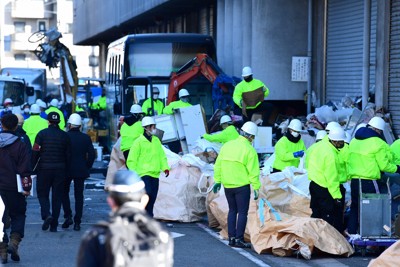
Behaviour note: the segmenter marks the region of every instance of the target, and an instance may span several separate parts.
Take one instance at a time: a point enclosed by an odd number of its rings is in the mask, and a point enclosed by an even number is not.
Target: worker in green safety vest
[[[161,115],[163,112],[164,107],[164,103],[159,99],[158,99],[160,92],[158,88],[156,87],[154,87],[152,97],[151,97],[144,101],[142,108],[143,113],[148,116]],[[152,110],[152,102],[153,103],[154,113]]]

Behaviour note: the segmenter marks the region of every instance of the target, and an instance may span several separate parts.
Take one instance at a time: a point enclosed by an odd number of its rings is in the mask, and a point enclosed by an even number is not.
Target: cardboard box
[[[104,129],[106,130],[97,130],[99,138],[101,136],[108,136],[108,131],[109,133],[108,129]]]
[[[97,130],[92,129],[88,129],[87,133],[91,139],[91,140],[93,143],[97,142],[98,138],[98,134]]]

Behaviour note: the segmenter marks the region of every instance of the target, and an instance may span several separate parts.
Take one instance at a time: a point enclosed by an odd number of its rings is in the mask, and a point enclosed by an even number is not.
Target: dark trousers
[[[146,192],[149,197],[149,201],[145,209],[146,209],[147,212],[149,216],[153,217],[153,210],[155,202],[157,197],[159,186],[159,180],[160,179],[149,176],[143,176],[142,179],[143,180],[145,184],[145,188]]]
[[[72,217],[72,212],[70,204],[69,191],[70,193],[70,186],[73,179],[74,182],[74,189],[75,207],[75,211],[74,222],[80,225],[83,211],[83,206],[84,198],[83,200],[84,182],[85,178],[73,178],[67,177],[65,181],[64,188],[64,192],[62,204],[64,212],[64,218],[68,218]]]
[[[322,187],[315,183],[316,182],[311,181],[310,184],[309,189],[311,197],[310,206],[312,210],[311,218],[319,218],[324,220],[333,226],[337,230],[342,233],[344,229],[344,204],[340,206],[336,205],[335,201],[329,192],[327,188]],[[340,184],[340,190],[342,194],[342,203],[344,203],[344,199],[345,191],[344,187]]]
[[[348,225],[348,232],[351,234],[357,234],[357,233],[359,229],[359,196],[360,192],[359,187],[359,179],[352,179],[351,182],[351,201],[352,199],[349,218]],[[372,180],[361,179],[362,191],[364,193],[376,193],[376,190]]]
[[[3,231],[4,233],[3,242],[8,243],[9,239],[6,230],[6,223],[9,217],[11,221],[11,233],[9,234],[16,233],[20,234],[22,238],[24,236],[24,232],[26,213],[26,209],[27,205],[25,196],[24,196],[16,191],[10,191],[0,190],[0,195],[5,206],[5,209],[2,220],[4,227]]]
[[[263,126],[271,126],[274,124],[270,124],[269,121],[271,115],[273,110],[273,106],[272,104],[267,102],[268,101],[262,101],[261,104],[254,109],[246,109],[247,116],[244,116],[243,114],[243,120],[244,122],[251,121],[251,119],[254,113],[261,113],[263,122],[262,125]]]
[[[250,185],[234,188],[225,188],[225,193],[229,208],[228,216],[227,220],[228,226],[228,237],[243,238],[247,222],[247,217],[249,208],[250,196]]]
[[[58,220],[62,203],[64,187],[65,179],[65,170],[39,170],[37,177],[37,192],[38,198],[41,208],[41,216],[44,221],[48,216],[52,216],[53,220],[51,226],[58,226]],[[49,200],[50,188],[52,192],[51,204],[52,211],[50,214],[50,198]]]
[[[125,159],[125,162],[127,162],[127,159],[129,155],[130,149],[123,151],[123,155]]]

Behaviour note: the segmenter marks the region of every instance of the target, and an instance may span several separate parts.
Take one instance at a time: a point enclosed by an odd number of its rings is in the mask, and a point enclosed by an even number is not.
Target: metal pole
[[[311,57],[312,59],[312,8],[313,0],[309,0],[308,3],[308,39],[307,56],[309,61],[308,68],[307,90],[307,114],[311,113],[312,89],[312,85],[311,76],[312,67],[311,69],[312,62]]]
[[[363,39],[363,59],[362,82],[362,106],[363,108],[367,105],[369,96],[369,81],[370,75],[369,71],[370,63],[370,30],[371,4],[371,0],[365,0],[364,3],[364,16]]]

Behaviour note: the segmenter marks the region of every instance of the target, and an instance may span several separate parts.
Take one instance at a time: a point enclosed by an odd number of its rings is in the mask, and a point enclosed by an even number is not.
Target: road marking
[[[231,247],[233,249],[246,258],[254,263],[258,266],[263,267],[272,267],[261,260],[253,256],[253,255],[246,251],[244,249]],[[228,241],[221,239],[219,235],[215,232],[201,223],[198,223],[196,224],[206,232],[221,242],[228,246]]]
[[[170,232],[172,237],[172,238],[176,238],[181,237],[186,235],[184,234],[183,234],[175,232]]]

